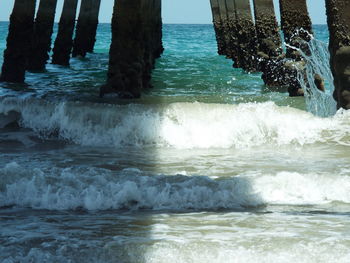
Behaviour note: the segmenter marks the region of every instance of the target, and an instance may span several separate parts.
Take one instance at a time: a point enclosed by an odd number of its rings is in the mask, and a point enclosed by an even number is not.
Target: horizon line
[[[178,22],[166,22],[168,23],[164,23],[162,24],[169,25],[211,25],[214,23],[194,23]],[[99,22],[99,24],[111,24],[111,22]],[[327,23],[322,24],[318,23],[313,24],[311,25],[327,25]],[[0,20],[0,22],[9,22],[9,20]],[[59,21],[55,21],[55,23],[59,23]]]

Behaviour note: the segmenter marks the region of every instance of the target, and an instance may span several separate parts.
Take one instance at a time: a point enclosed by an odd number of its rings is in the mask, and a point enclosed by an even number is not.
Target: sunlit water
[[[165,54],[158,61],[153,80],[154,88],[146,92],[142,99],[134,101],[119,101],[114,97],[98,98],[99,86],[104,83],[108,61],[109,25],[100,25],[96,53],[82,60],[74,59],[70,68],[48,65],[45,74],[27,73],[27,86],[0,83],[0,261],[9,262],[350,262],[350,164],[349,160],[350,132],[350,112],[339,112],[329,118],[321,118],[307,112],[304,98],[289,98],[285,89],[271,90],[263,85],[259,74],[246,74],[231,66],[232,62],[216,54],[215,36],[211,25],[164,25]],[[317,37],[322,41],[327,41],[327,30],[325,26],[315,26]],[[0,49],[4,50],[7,24],[0,23]]]

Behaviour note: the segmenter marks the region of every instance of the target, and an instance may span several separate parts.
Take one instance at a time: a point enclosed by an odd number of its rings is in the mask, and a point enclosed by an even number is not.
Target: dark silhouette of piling
[[[218,0],[210,0],[211,7],[213,19],[213,24],[215,32],[218,49],[218,54],[221,55],[225,55],[226,49],[225,42],[225,38],[223,32],[221,17],[220,13],[220,9]]]
[[[252,16],[250,5],[250,2],[246,0],[235,0],[236,18],[237,35],[237,39],[239,47],[237,50],[237,61],[235,61],[235,66],[243,69],[249,72],[253,72],[258,70],[257,49],[258,44],[256,35],[256,31]]]
[[[226,0],[227,23],[227,30],[228,30],[227,34],[227,38],[228,38],[226,50],[227,50],[227,57],[233,59],[235,62],[238,58],[237,57],[239,46],[237,36],[236,15],[235,4],[235,0]]]
[[[142,44],[143,40],[142,13],[142,0],[136,0],[132,1],[128,0],[116,0],[115,2],[112,21],[112,41],[110,49],[110,60],[109,65],[107,85],[101,88],[101,93],[114,92],[120,93],[122,97],[136,98],[141,96],[141,91],[143,87],[143,83],[142,79],[143,73],[143,61],[144,49]]]
[[[75,37],[73,43],[73,47],[72,56],[74,57],[78,56],[85,57],[86,55],[89,43],[89,36],[90,18],[90,14],[92,7],[93,1],[95,0],[82,0],[81,2],[79,14],[78,19],[76,26]]]
[[[31,71],[45,71],[45,66],[49,58],[49,53],[51,49],[51,40],[53,29],[55,14],[57,4],[57,0],[41,0],[39,6],[36,17],[34,25],[34,30],[33,34],[32,41],[31,51],[28,58],[28,62],[27,69]]]
[[[91,25],[91,26],[88,43],[87,50],[88,53],[93,53],[96,40],[96,37],[98,25],[99,21],[98,20],[100,9],[101,0],[94,0],[93,3],[90,17]]]
[[[54,45],[53,52],[52,63],[65,66],[69,66],[69,62],[70,60],[73,43],[73,33],[75,24],[75,20],[77,8],[78,0],[65,0],[59,24],[58,33]]]
[[[153,1],[143,1],[142,9],[144,14],[142,15],[143,21],[142,20],[144,30],[143,31],[144,52],[143,61],[143,65],[142,88],[144,89],[151,87],[151,74],[154,67],[155,60],[154,55],[154,47],[156,39],[155,33],[156,27],[155,28],[156,23],[155,14],[156,3]]]
[[[279,65],[278,61],[282,58],[282,54],[283,54],[281,37],[279,33],[278,25],[275,14],[275,10],[273,0],[254,0],[254,5],[255,23],[257,35],[258,42],[259,46],[258,47],[259,67],[262,72],[262,78],[265,84],[269,86],[276,86],[280,85],[280,78],[278,69]]]
[[[110,58],[106,84],[101,87],[100,94],[102,96],[107,93],[116,93],[122,98],[137,98],[141,96],[141,92],[145,89],[151,87],[151,72],[154,67],[155,58],[159,56],[163,49],[160,37],[161,37],[160,28],[161,30],[160,0],[136,0],[132,1],[128,0],[115,0],[112,22],[112,41],[110,49]]]
[[[4,61],[2,66],[2,70],[0,78],[0,81],[23,83],[25,79],[25,74],[27,63],[27,59],[30,52],[30,45],[33,32],[33,28],[36,0],[15,0],[14,7],[11,15],[8,35],[7,40],[7,46],[4,52]]]
[[[329,48],[331,57],[330,62],[331,68],[334,78],[335,90],[333,96],[337,102],[337,107],[339,108],[350,109],[350,8],[349,1],[345,0],[326,0],[327,20],[330,35]]]
[[[75,57],[79,56],[81,57],[85,57],[87,52],[92,52],[95,42],[96,32],[98,24],[98,19],[100,4],[100,0],[82,0],[78,19],[76,27],[76,31],[75,38],[73,43],[73,47],[72,56]]]
[[[277,62],[276,67],[280,77],[278,81],[288,87],[289,96],[303,96],[304,94],[303,88],[298,80],[298,74],[305,74],[305,62],[300,52],[300,50],[307,55],[311,54],[307,43],[310,41],[312,33],[312,25],[307,8],[306,0],[280,0],[281,21],[281,25],[286,45],[286,58]]]
[[[287,86],[290,96],[304,95],[296,75],[305,73],[305,62],[300,51],[309,56],[308,43],[312,36],[312,26],[305,0],[279,0],[281,13],[281,25],[287,47],[284,55],[281,45],[281,40],[274,10],[273,0],[253,0],[254,4],[255,23],[254,24],[249,0],[210,0],[219,54],[234,60],[234,67],[241,68],[248,72],[262,70],[264,83],[270,86]],[[139,98],[143,90],[152,87],[151,80],[152,71],[155,67],[156,60],[163,53],[162,34],[161,0],[115,0],[112,22],[112,39],[109,66],[106,84],[100,89],[101,95],[112,92],[118,93],[122,98]],[[41,0],[35,21],[34,17],[36,0],[16,0],[10,19],[10,24],[0,81],[15,82],[24,82],[26,69],[33,71],[44,71],[49,55],[57,0]],[[52,64],[68,66],[71,55],[85,57],[87,52],[93,52],[96,36],[101,0],[82,0],[74,42],[73,37],[78,0],[65,0],[53,51]],[[326,0],[327,14],[330,37],[329,48],[331,56],[330,64],[334,78],[335,90],[334,95],[339,107],[350,109],[350,7],[347,0]],[[322,76],[315,76],[315,81],[320,87],[323,82]]]
[[[255,22],[258,42],[259,46],[258,50],[266,55],[271,58],[280,56],[282,53],[282,44],[277,21],[275,14],[274,3],[273,5],[273,0],[254,0],[254,4]]]
[[[151,77],[152,71],[155,67],[156,59],[160,57],[164,50],[162,40],[162,28],[161,5],[161,0],[150,1],[148,0],[143,2],[147,5],[145,5],[145,10],[147,10],[148,15],[143,17],[145,18],[144,22],[145,28],[144,32],[145,46],[144,65],[143,84],[143,88],[151,88]]]
[[[155,0],[154,17],[155,24],[154,27],[154,52],[154,59],[159,58],[163,52],[164,50],[162,39],[163,35],[162,31],[163,27],[161,12],[161,6],[162,8],[161,1],[163,0]]]
[[[281,20],[281,24],[282,30],[284,34],[285,42],[288,45],[286,54],[288,58],[300,59],[300,55],[299,52],[289,46],[300,48],[303,52],[308,53],[308,49],[306,44],[310,39],[310,34],[312,34],[312,24],[307,8],[306,0],[280,0]]]
[[[223,48],[222,55],[224,55],[228,58],[230,57],[229,54],[229,40],[230,42],[229,35],[228,17],[226,5],[226,0],[218,0],[219,9],[220,17],[220,24],[223,44]]]

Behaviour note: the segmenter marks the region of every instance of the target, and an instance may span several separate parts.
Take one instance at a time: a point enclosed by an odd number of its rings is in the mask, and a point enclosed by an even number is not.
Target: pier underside
[[[286,51],[282,49],[282,41],[277,22],[273,0],[255,0],[251,3],[247,0],[210,0],[217,43],[218,53],[233,61],[233,67],[242,69],[246,72],[262,72],[262,79],[268,87],[287,87],[290,96],[303,96],[306,91],[299,82],[298,76],[306,74],[307,63],[303,55],[310,55],[308,44],[312,37],[313,31],[305,0],[280,0],[281,28],[283,32]],[[112,38],[109,55],[109,65],[106,82],[100,89],[101,97],[108,93],[115,93],[124,98],[138,98],[152,86],[151,81],[156,59],[160,57],[163,51],[162,36],[161,0],[119,0],[114,3],[112,26]],[[51,40],[57,0],[40,1],[38,10],[35,15],[36,0],[16,0],[13,8],[0,80],[10,82],[24,82],[26,69],[33,72],[43,72],[51,50]],[[69,67],[71,57],[85,57],[87,53],[93,53],[101,0],[81,0],[78,19],[75,25],[75,20],[79,0],[65,0],[56,39],[53,48],[52,63]],[[334,98],[338,101],[338,107],[350,108],[350,93],[348,82],[349,13],[349,8],[345,0],[326,0],[328,23],[330,34],[329,48],[331,56],[330,62],[335,86]],[[319,74],[315,74],[315,81],[322,92],[324,79]]]

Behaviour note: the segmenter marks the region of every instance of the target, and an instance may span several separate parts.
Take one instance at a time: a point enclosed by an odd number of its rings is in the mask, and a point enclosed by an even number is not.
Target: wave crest
[[[288,107],[279,107],[272,102],[260,103],[248,103],[236,105],[231,105],[196,103],[177,103],[157,106],[132,104],[128,105],[115,105],[65,102],[67,103],[52,103],[31,99],[24,100],[8,97],[0,99],[0,111],[4,116],[10,112],[17,112],[21,114],[20,122],[22,126],[33,129],[37,133],[43,136],[56,134],[61,138],[82,145],[123,147],[124,146],[155,146],[181,148],[232,148],[252,147],[265,144],[280,145],[294,144],[299,145],[318,143],[334,143],[350,146],[350,112],[340,111],[333,117],[327,118],[320,118],[306,112]]]
[[[264,205],[320,205],[335,202],[350,203],[350,194],[348,190],[350,186],[350,178],[347,171],[340,175],[318,174],[305,174],[286,172],[279,172],[275,174],[248,173],[237,176],[215,179],[203,176],[190,176],[176,175],[172,176],[158,175],[150,175],[136,169],[125,169],[119,172],[114,172],[104,169],[83,167],[40,169],[25,169],[15,163],[10,163],[0,170],[0,174],[3,179],[0,189],[0,206],[11,206],[11,205],[41,209],[63,210],[72,209],[102,210],[115,209],[124,209],[137,210],[141,209],[168,210],[194,210],[241,209],[247,207],[256,207]]]

